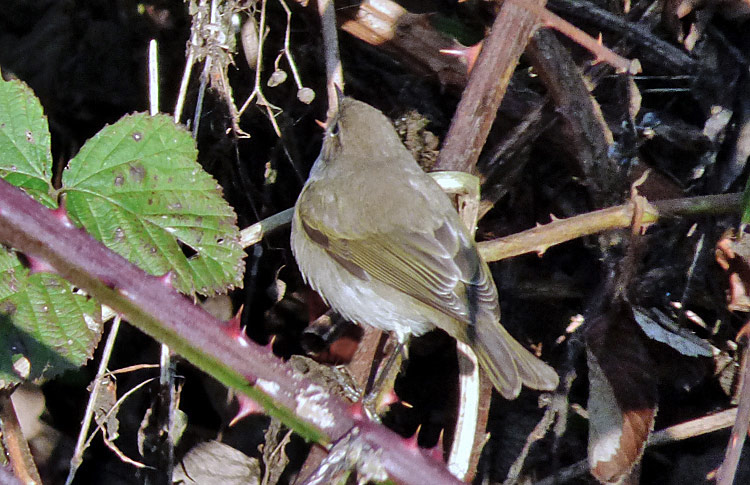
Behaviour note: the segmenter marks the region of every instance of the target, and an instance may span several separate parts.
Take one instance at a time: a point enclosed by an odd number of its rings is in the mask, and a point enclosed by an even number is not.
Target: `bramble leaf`
[[[52,159],[50,148],[50,135],[41,104],[27,85],[19,81],[2,81],[0,85],[0,176],[8,182],[23,189],[38,201],[51,208],[56,207],[55,199],[50,195],[52,191],[51,180]]]
[[[0,251],[0,389],[27,380],[35,381],[56,376],[67,370],[78,368],[90,358],[101,334],[101,309],[98,303],[85,295],[73,292],[70,284],[56,275],[49,273],[30,274],[29,269],[23,266],[16,255],[8,251]]]
[[[183,293],[208,295],[222,292],[242,284],[244,253],[240,245],[235,213],[222,197],[222,187],[196,162],[197,154],[194,142],[188,132],[163,115],[132,114],[103,129],[86,143],[63,174],[63,188],[70,217],[107,246],[151,274],[160,275],[172,270],[174,286]]]

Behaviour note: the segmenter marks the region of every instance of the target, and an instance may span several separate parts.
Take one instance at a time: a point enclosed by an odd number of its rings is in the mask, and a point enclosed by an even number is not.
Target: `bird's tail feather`
[[[518,342],[496,321],[486,318],[479,318],[475,325],[475,331],[469,342],[477,356],[480,365],[488,375],[494,386],[505,399],[513,399],[517,397],[523,384],[531,388],[539,390],[553,390],[557,387],[559,379],[557,373],[553,368],[536,357],[527,350]]]

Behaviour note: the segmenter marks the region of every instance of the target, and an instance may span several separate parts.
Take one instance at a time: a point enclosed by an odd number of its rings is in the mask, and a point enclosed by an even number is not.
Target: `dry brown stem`
[[[10,395],[11,391],[7,390],[3,390],[0,394],[0,422],[2,422],[2,443],[14,473],[17,478],[23,483],[34,483],[41,484],[42,482],[29,448],[20,426]]]

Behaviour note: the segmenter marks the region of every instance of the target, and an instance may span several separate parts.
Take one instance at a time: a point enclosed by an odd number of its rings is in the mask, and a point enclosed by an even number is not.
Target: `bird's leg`
[[[408,357],[408,349],[407,348],[409,337],[407,336],[397,341],[396,346],[390,354],[385,362],[380,368],[379,372],[374,382],[367,392],[362,401],[365,409],[372,419],[379,420],[378,416],[392,403],[391,397],[396,378],[400,372],[402,364]]]

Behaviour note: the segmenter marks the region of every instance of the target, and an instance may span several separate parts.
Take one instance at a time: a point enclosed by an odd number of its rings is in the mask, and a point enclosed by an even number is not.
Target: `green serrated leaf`
[[[78,368],[90,358],[101,334],[101,312],[99,304],[84,295],[75,293],[69,283],[56,275],[48,273],[29,274],[29,270],[22,265],[15,254],[0,249],[0,349],[0,389],[27,380],[35,381],[56,376],[67,370]]]
[[[33,197],[48,207],[56,207],[55,199],[49,195],[52,193],[51,179],[52,159],[50,149],[50,136],[46,120],[41,105],[29,87],[20,81],[3,81],[0,77],[0,176],[11,184],[24,189]]]
[[[244,253],[240,245],[235,213],[222,197],[222,187],[196,162],[197,152],[192,137],[168,117],[161,115],[134,114],[123,118],[113,125],[106,127],[86,143],[63,174],[63,190],[66,194],[66,206],[71,218],[84,226],[89,233],[113,250],[151,274],[160,275],[172,270],[174,286],[183,293],[192,294],[196,292],[206,295],[222,292],[241,285],[244,268]],[[194,254],[187,258],[183,248]]]

